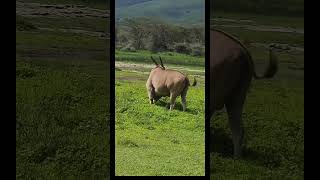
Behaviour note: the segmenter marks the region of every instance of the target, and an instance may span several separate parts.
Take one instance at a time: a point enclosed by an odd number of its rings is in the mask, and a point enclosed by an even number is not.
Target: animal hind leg
[[[187,88],[185,89],[184,90],[181,94],[181,99],[183,110],[184,112],[186,109],[186,97],[188,88],[187,90]]]
[[[155,102],[154,97],[155,95],[154,88],[152,87],[148,87],[147,90],[150,104],[156,103]]]
[[[181,96],[181,99],[183,111],[187,110],[186,109],[186,96]]]
[[[177,95],[176,95],[172,93],[170,95],[170,110],[173,110],[175,105],[175,102]]]
[[[242,114],[247,91],[247,86],[245,86],[241,88],[236,88],[235,93],[226,104],[226,108],[228,113],[229,120],[229,124],[232,132],[232,138],[234,146],[234,157],[236,158],[241,157],[242,153],[242,148],[244,131],[242,123]]]
[[[229,123],[232,133],[232,138],[234,146],[234,157],[237,158],[241,156],[242,154],[242,148],[243,132],[243,128],[241,123],[242,119],[242,107],[237,107],[232,104],[228,104],[227,107],[228,114],[229,118]]]

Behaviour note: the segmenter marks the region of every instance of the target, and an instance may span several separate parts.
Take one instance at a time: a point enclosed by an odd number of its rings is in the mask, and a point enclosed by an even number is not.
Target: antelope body
[[[157,101],[162,97],[166,97],[164,96],[170,97],[170,110],[173,110],[175,105],[175,101],[178,96],[181,96],[182,106],[184,112],[186,109],[186,97],[188,89],[190,85],[190,82],[187,76],[180,72],[175,70],[166,69],[163,65],[161,58],[160,59],[161,65],[160,65],[151,57],[152,61],[155,63],[156,67],[152,69],[149,75],[146,85],[147,90],[150,103],[151,104],[155,103]],[[194,79],[194,82],[192,86],[196,86],[196,79]]]

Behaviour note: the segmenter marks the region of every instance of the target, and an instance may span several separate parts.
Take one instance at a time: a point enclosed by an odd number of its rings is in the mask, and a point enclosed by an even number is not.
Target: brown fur
[[[156,65],[156,67],[151,70],[149,77],[147,81],[146,86],[150,102],[150,105],[154,103],[162,97],[166,96],[170,97],[170,110],[173,110],[175,105],[175,101],[177,97],[177,96],[181,96],[183,111],[187,110],[186,109],[186,97],[188,89],[190,85],[190,82],[187,76],[180,72],[175,70],[166,69],[163,65],[162,61],[160,58],[161,64],[161,65],[155,62],[155,61],[151,56],[151,58]],[[196,84],[196,79],[193,85],[194,87]]]

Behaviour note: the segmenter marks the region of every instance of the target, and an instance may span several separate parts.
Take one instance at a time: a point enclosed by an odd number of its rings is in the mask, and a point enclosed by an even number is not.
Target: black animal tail
[[[196,86],[197,85],[197,81],[194,75],[194,81],[192,85],[192,86]]]
[[[252,57],[250,53],[243,43],[239,40],[233,36],[223,31],[217,29],[211,28],[211,30],[214,30],[219,32],[222,33],[235,41],[239,43],[239,45],[243,47],[246,51],[246,53],[249,57],[250,58],[249,63],[253,71],[253,77],[256,79],[263,79],[270,78],[274,77],[278,70],[278,61],[279,61],[276,55],[275,54],[274,49],[272,48],[269,49],[269,64],[263,75],[257,75],[256,71],[255,70],[254,63]]]
[[[254,74],[253,74],[255,79],[262,79],[275,77],[273,76],[277,73],[278,69],[278,59],[274,52],[273,48],[269,49],[269,63],[267,68],[265,72],[262,76],[258,76],[255,70],[251,56],[250,59],[251,57],[251,62],[250,62],[253,69]]]
[[[186,81],[186,85],[189,86],[192,85],[191,86],[195,86],[197,85],[197,81],[195,77],[194,78],[193,84],[191,85],[190,83],[190,81],[188,77],[187,77]]]

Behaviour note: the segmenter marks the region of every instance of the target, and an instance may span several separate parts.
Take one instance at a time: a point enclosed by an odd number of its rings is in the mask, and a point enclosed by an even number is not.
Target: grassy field
[[[116,50],[115,54],[117,63],[118,62],[130,62],[148,65],[154,65],[151,59],[151,55],[155,60],[159,61],[159,56],[160,56],[165,66],[169,63],[170,67],[187,67],[193,69],[204,69],[203,67],[205,63],[203,57],[196,57],[183,54],[181,54],[173,52],[165,52],[154,54],[148,51],[129,52]]]
[[[93,18],[89,19],[85,18],[33,17],[25,17],[17,16],[16,43],[16,164],[16,179],[109,179],[109,89],[110,83],[108,70],[109,66],[109,45],[108,40],[77,33],[59,31],[60,28],[72,28],[70,24],[77,24],[77,28],[87,30],[96,24],[98,30],[105,31],[109,28],[107,23],[103,26],[106,19]],[[41,28],[56,28],[56,30],[45,30]]]
[[[213,18],[224,18],[240,20],[249,20],[251,21],[246,23],[248,23],[259,24],[277,26],[282,26],[296,28],[303,28],[304,26],[304,17],[293,17],[279,16],[255,15],[257,14],[230,12],[221,11],[217,10],[214,14]],[[237,21],[239,22],[233,22],[235,23],[239,23],[242,21]],[[215,20],[211,19],[211,23]]]
[[[109,179],[109,90],[110,86],[109,73],[109,40],[75,31],[65,32],[60,29],[83,30],[93,32],[108,33],[109,24],[107,19],[99,18],[18,17],[16,34],[16,179]],[[154,54],[155,59],[159,54],[168,68],[178,69],[188,74],[197,76],[198,86],[190,88],[187,97],[187,112],[181,112],[181,99],[177,99],[176,110],[169,112],[165,106],[169,98],[164,98],[155,105],[149,105],[145,85],[152,62],[150,58],[151,53],[145,51],[131,52],[116,51],[117,67],[116,78],[116,175],[204,175],[204,59],[173,53]],[[280,61],[279,72],[274,79],[269,80],[253,81],[246,103],[244,114],[245,138],[245,156],[239,160],[232,160],[232,148],[231,135],[225,112],[218,112],[210,125],[215,128],[215,135],[212,139],[211,166],[211,179],[304,179],[304,52],[278,51]],[[244,40],[254,43],[284,43],[304,48],[304,35],[300,33],[290,33],[246,30],[233,27],[218,27]],[[246,14],[217,12],[217,17],[227,18],[239,20],[248,19],[253,22],[217,22],[221,25],[228,25],[279,26],[303,29],[304,23],[303,18],[273,17]],[[268,54],[265,48],[250,46],[250,50],[260,73],[263,70]],[[89,1],[73,0],[67,2],[103,9],[102,1]],[[66,0],[24,0],[24,2],[38,2],[54,4],[66,3]]]
[[[83,18],[71,18],[71,17],[67,19],[56,17],[25,17],[23,18],[27,21],[32,21],[35,26],[56,29],[62,28],[65,29],[76,29],[90,31],[103,32],[107,32],[110,30],[105,27],[109,27],[109,21],[104,21],[100,19],[96,18],[87,18],[89,17]],[[78,26],[81,25],[80,27]]]
[[[243,158],[239,160],[232,160],[232,146],[231,133],[228,124],[226,113],[223,111],[216,113],[214,118],[211,121],[211,127],[215,129],[215,134],[211,140],[211,179],[304,179],[304,51],[292,52],[279,50],[277,53],[279,58],[279,71],[275,78],[270,80],[254,80],[247,99],[243,116],[244,120],[245,134],[245,153]],[[285,43],[304,48],[304,35],[297,33],[269,32],[262,32],[229,27],[219,27],[219,28],[236,36],[241,40],[248,40],[253,43],[257,42],[262,43]],[[257,16],[253,19],[253,15],[241,14],[237,16],[230,14],[217,13],[216,17],[220,16],[224,18],[239,20],[243,19],[250,20],[254,20],[253,25],[258,25],[279,26],[297,28],[303,28],[303,18],[290,18],[280,17],[277,21],[275,17]],[[258,70],[258,72],[262,72],[266,64],[268,57],[268,51],[260,47],[249,46],[250,53],[251,52]],[[216,25],[221,24],[233,25],[242,23],[247,25],[251,22],[216,22],[212,20]]]
[[[150,68],[145,68],[146,64],[152,64],[150,58],[150,53],[145,52],[130,53],[131,56],[148,58],[149,63],[140,63],[145,61],[143,58],[139,61],[132,57],[131,61],[136,63],[134,66],[116,67],[116,149],[116,175],[149,175],[154,176],[161,175],[165,176],[170,175],[204,175],[205,166],[204,139],[205,130],[204,121],[204,77],[194,72],[186,66],[183,72],[189,74],[197,75],[198,85],[189,89],[187,97],[187,111],[183,113],[181,103],[181,97],[177,98],[176,105],[176,110],[170,111],[165,107],[170,98],[163,98],[155,105],[150,106],[145,86]],[[185,62],[182,54],[164,58],[161,53],[165,66],[175,69],[175,62],[181,61],[180,67],[190,63],[187,59]],[[116,52],[116,59],[128,56],[126,52]],[[204,65],[199,69],[204,71]],[[153,57],[158,57],[154,53]],[[125,61],[125,65],[130,63]],[[193,59],[191,56],[187,58]],[[192,82],[194,78],[190,78]],[[133,68],[138,66],[140,68]]]
[[[221,10],[225,12],[238,12],[245,13],[249,12],[258,15],[270,15],[281,16],[296,17],[300,17],[304,15],[304,0],[294,0],[272,1],[274,0],[268,1],[245,0],[231,1],[233,0],[210,0],[210,3],[213,3],[213,6],[211,6],[211,11],[213,10],[214,14],[210,14],[214,16],[217,11]]]

